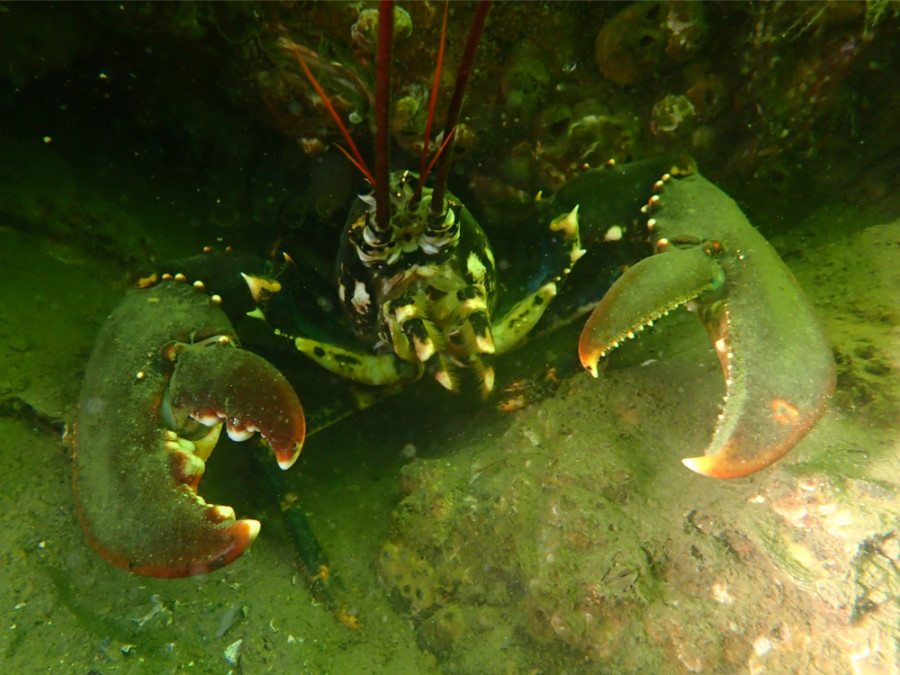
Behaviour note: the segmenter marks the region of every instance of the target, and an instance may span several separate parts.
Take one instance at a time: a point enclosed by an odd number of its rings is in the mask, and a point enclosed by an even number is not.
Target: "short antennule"
[[[293,54],[300,64],[307,78],[325,105],[331,116],[337,125],[352,151],[352,156],[341,147],[337,146],[360,171],[369,182],[374,186],[375,180],[342,120],[322,87],[311,71],[304,58],[299,47],[289,40],[283,39],[280,44]]]
[[[492,0],[482,0],[479,4],[473,21],[458,72],[454,92],[448,110],[444,130],[444,138],[448,139],[446,148],[440,153],[435,170],[435,182],[433,190],[430,212],[431,216],[442,216],[444,209],[444,199],[446,192],[453,146],[453,141],[449,135],[454,132],[458,122],[465,90],[472,71],[477,50]]]

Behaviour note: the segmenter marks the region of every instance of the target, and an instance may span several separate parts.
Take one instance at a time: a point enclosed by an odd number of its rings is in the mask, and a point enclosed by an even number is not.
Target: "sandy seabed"
[[[200,490],[207,498],[263,521],[263,532],[249,554],[224,570],[202,577],[171,581],[140,578],[109,566],[90,548],[79,527],[71,485],[69,436],[83,370],[99,325],[124,292],[128,264],[92,247],[16,222],[0,223],[0,496],[3,627],[0,656],[6,672],[103,673],[130,672],[484,673],[751,672],[887,673],[898,671],[900,566],[898,402],[900,398],[900,222],[851,204],[826,204],[773,242],[808,294],[833,345],[838,367],[837,390],[820,424],[778,465],[746,480],[714,481],[686,471],[678,459],[700,453],[711,432],[724,385],[705,332],[692,314],[677,313],[619,351],[598,381],[580,374],[565,381],[552,397],[516,412],[464,415],[442,408],[443,393],[434,388],[434,415],[402,416],[410,400],[402,395],[310,439],[291,479],[361,627],[352,629],[310,593],[276,506],[247,468],[247,449],[227,442],[217,450]],[[55,193],[55,202],[83,215],[128,212],[128,205],[74,190]]]

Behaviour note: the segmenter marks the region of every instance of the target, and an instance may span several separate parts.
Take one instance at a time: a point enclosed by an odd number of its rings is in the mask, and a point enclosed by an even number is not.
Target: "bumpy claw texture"
[[[697,311],[714,342],[726,380],[726,396],[713,439],[704,456],[683,459],[686,466],[702,474],[717,477],[743,477],[772,464],[792,448],[817,422],[834,387],[835,371],[830,347],[804,294],[774,249],[751,225],[732,199],[696,172],[683,178],[669,178],[656,184],[658,195],[645,210],[657,252],[627,270],[597,306],[582,332],[579,349],[582,362],[594,375],[599,358],[670,310],[684,304]]]
[[[244,437],[258,430],[272,445],[283,469],[295,461],[305,435],[303,412],[294,390],[274,367],[257,355],[238,349],[228,317],[206,294],[183,282],[165,281],[153,287],[129,292],[102,327],[89,362],[80,398],[75,444],[75,485],[80,517],[91,544],[109,561],[131,572],[158,577],[180,577],[208,572],[230,563],[246,549],[260,529],[257,520],[236,520],[231,508],[207,504],[195,491],[223,422],[232,436]]]

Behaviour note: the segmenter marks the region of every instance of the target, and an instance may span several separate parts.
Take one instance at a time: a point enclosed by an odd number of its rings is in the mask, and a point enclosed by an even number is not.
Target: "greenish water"
[[[358,5],[18,4],[0,4],[0,271],[0,554],[3,562],[1,663],[5,672],[615,673],[890,672],[898,667],[898,429],[900,348],[898,139],[889,110],[896,110],[897,16],[879,3],[740,6],[709,3],[678,17],[690,29],[675,52],[659,23],[671,6],[502,3],[492,9],[464,112],[469,134],[460,139],[450,183],[494,241],[501,282],[542,256],[528,226],[536,192],[546,196],[589,164],[690,152],[706,176],[733,196],[790,267],[825,329],[837,361],[837,388],[821,421],[781,462],[749,478],[718,482],[689,472],[678,459],[702,453],[714,427],[724,381],[709,338],[695,316],[680,309],[617,351],[597,381],[573,368],[579,325],[564,328],[496,362],[504,386],[521,377],[539,379],[486,401],[450,395],[428,379],[311,437],[286,480],[329,560],[334,604],[312,588],[250,444],[219,443],[199,493],[263,524],[250,552],[220,571],[184,580],[147,579],[119,570],[98,557],[81,532],[71,485],[72,428],[84,369],[99,327],[127,290],[130,273],[216,245],[264,256],[280,241],[311,274],[328,277],[345,214],[363,184],[338,152],[304,153],[341,141],[297,68],[276,45],[283,34],[340,67],[322,69],[343,113],[362,116],[353,133],[368,160],[371,59],[350,37]],[[440,6],[408,5],[414,32],[396,45],[395,97],[414,99],[429,88],[440,25]],[[395,116],[394,163],[417,170],[422,115]],[[458,63],[472,8],[454,2],[449,18],[448,68]],[[653,109],[668,95],[691,101],[695,117],[661,130],[681,107]],[[542,392],[530,406],[504,413],[519,391]],[[559,386],[546,386],[545,366],[558,365]]]

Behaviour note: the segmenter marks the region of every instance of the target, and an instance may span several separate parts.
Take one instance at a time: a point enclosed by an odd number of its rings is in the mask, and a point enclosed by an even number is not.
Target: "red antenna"
[[[448,142],[453,135],[458,122],[463,97],[472,71],[477,50],[491,4],[491,0],[482,0],[478,6],[460,64],[454,91],[448,110],[444,131],[446,149],[440,153],[435,174],[435,183],[432,194],[430,214],[437,217],[443,215],[443,204],[449,176],[450,162],[453,146],[452,141]]]
[[[393,15],[394,1],[381,0],[379,7],[379,24],[376,63],[375,106],[375,173],[370,171],[331,101],[309,68],[298,46],[286,41],[285,45],[297,58],[305,74],[324,103],[352,151],[352,155],[340,146],[336,146],[361,172],[373,187],[376,207],[375,221],[369,223],[376,231],[385,232],[390,226],[390,103]],[[445,49],[449,2],[445,6],[434,80],[430,96],[419,182],[412,199],[413,203],[419,200],[425,180],[436,165],[435,184],[432,195],[431,215],[442,216],[454,139],[464,94],[473,68],[475,56],[492,0],[480,0],[460,64],[454,91],[448,110],[443,133],[444,141],[431,160],[427,164],[428,149]]]
[[[390,210],[389,174],[390,170],[390,94],[393,17],[393,1],[382,0],[379,6],[379,24],[376,63],[375,105],[374,112],[376,130],[375,135],[375,169],[374,174],[369,170],[350,134],[326,93],[311,71],[297,46],[286,41],[285,47],[291,51],[298,60],[306,76],[320,97],[351,149],[352,155],[340,146],[336,146],[363,174],[374,190],[376,208],[375,221],[369,223],[376,231],[383,232],[389,228]]]
[[[435,70],[433,85],[430,93],[428,114],[426,124],[418,185],[411,201],[414,205],[419,201],[422,188],[434,163],[448,141],[446,137],[441,147],[432,159],[431,163],[427,163],[431,132],[439,86],[446,40],[446,34],[449,6],[447,1],[443,17],[440,41]]]
[[[382,0],[379,5],[379,24],[376,65],[375,106],[375,178],[374,187],[376,211],[374,229],[381,232],[388,230],[390,225],[390,188],[389,184],[390,162],[390,99],[392,44],[394,15],[393,10],[394,3],[390,0]]]

